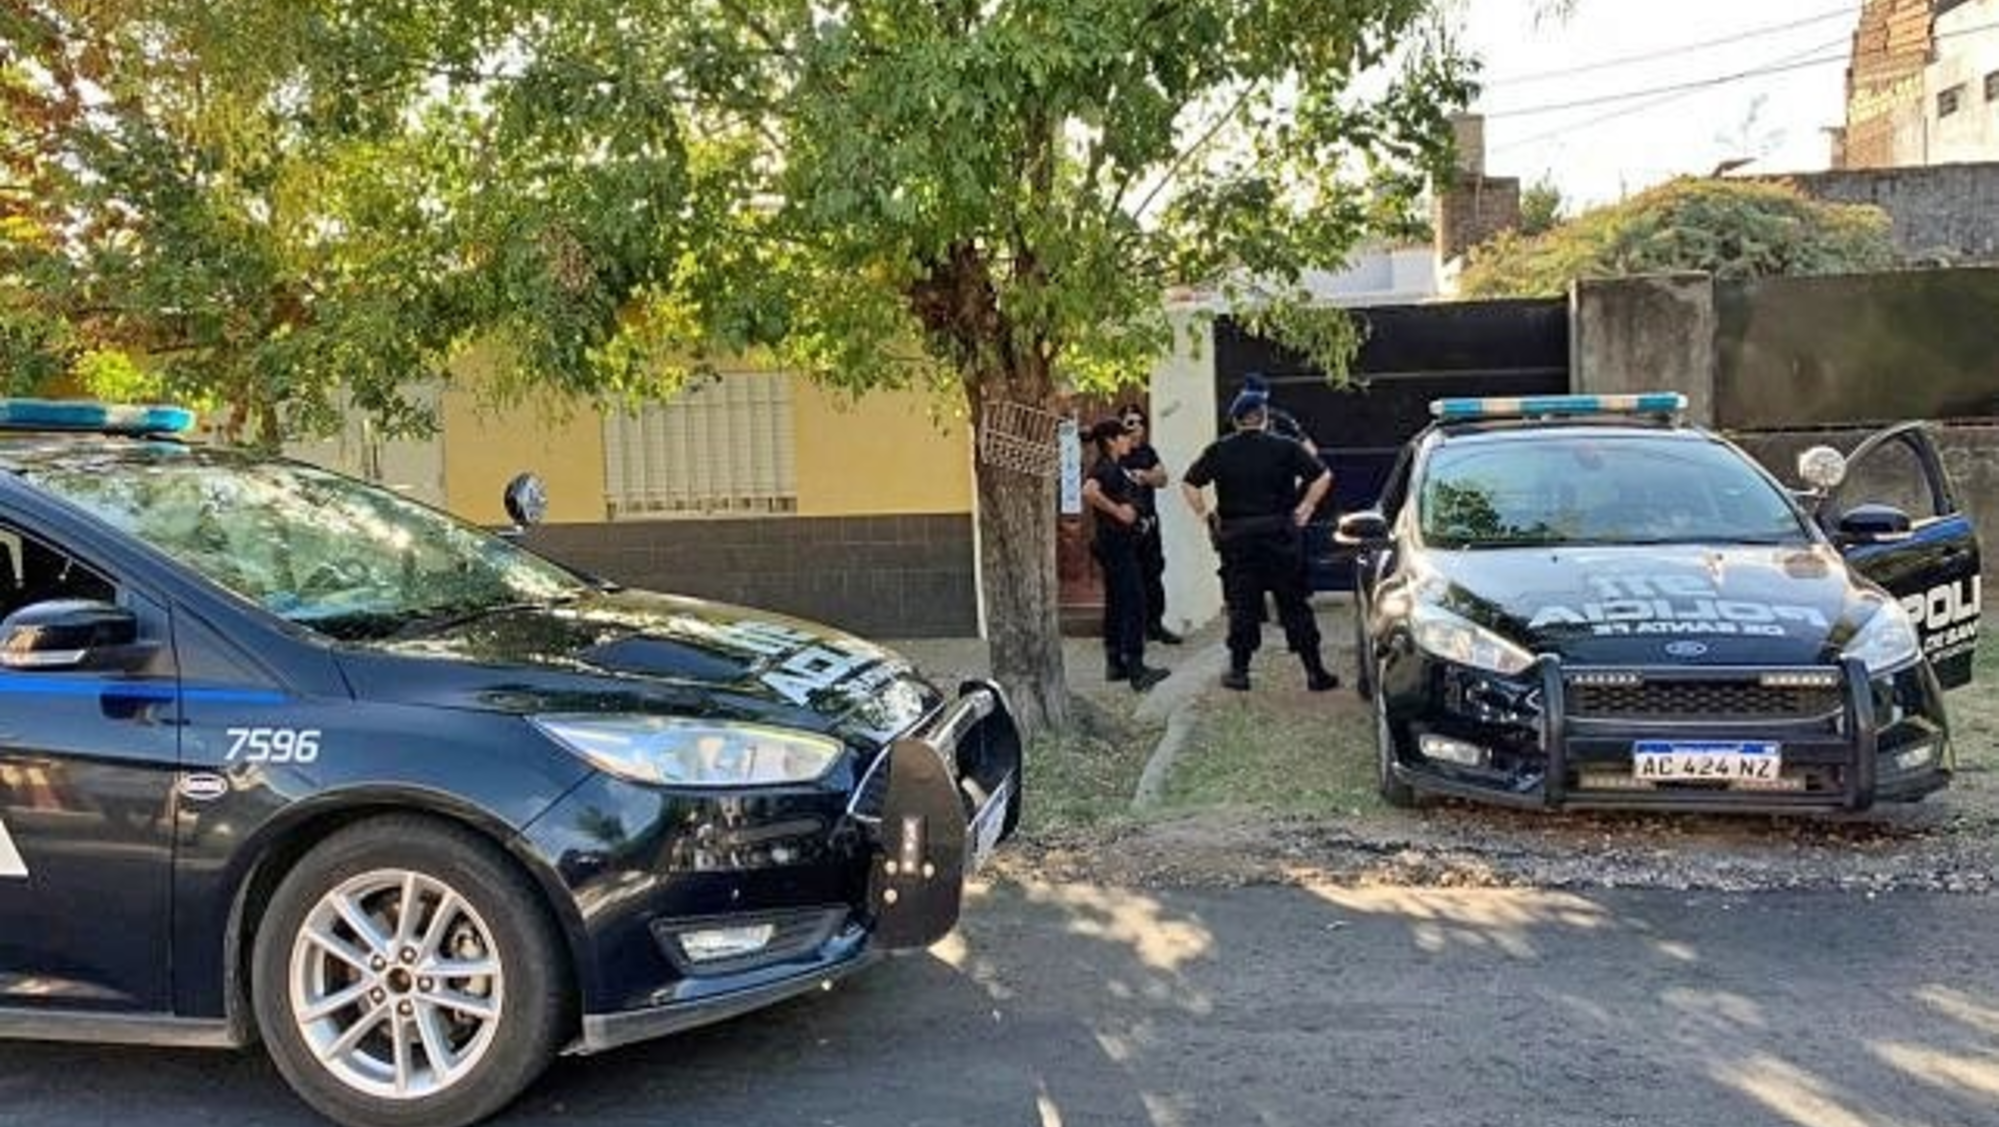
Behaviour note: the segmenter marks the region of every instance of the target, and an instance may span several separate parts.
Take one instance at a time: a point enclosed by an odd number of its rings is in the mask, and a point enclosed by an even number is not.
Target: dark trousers
[[[1222,538],[1219,546],[1222,555],[1225,598],[1229,615],[1228,645],[1233,661],[1242,666],[1260,646],[1263,597],[1267,590],[1275,599],[1279,618],[1291,649],[1301,655],[1317,655],[1321,640],[1314,615],[1309,605],[1302,535],[1295,529],[1243,533]]]
[[[1103,632],[1107,661],[1136,669],[1142,662],[1145,639],[1147,604],[1137,536],[1117,535],[1098,539],[1093,546],[1093,552],[1101,567],[1104,579],[1105,602]]]
[[[1164,598],[1163,576],[1165,564],[1162,536],[1155,520],[1141,538],[1138,547],[1138,560],[1143,581],[1146,612],[1145,625],[1148,631],[1156,632],[1163,630]]]

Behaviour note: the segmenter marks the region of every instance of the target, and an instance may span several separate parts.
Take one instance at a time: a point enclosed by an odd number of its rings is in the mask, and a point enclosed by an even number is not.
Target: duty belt
[[[1289,513],[1246,517],[1227,518],[1219,522],[1218,536],[1225,540],[1244,536],[1293,531],[1294,527]]]

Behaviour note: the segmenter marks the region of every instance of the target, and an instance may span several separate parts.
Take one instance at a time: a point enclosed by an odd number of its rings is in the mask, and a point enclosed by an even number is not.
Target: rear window
[[[1743,455],[1722,443],[1645,435],[1570,434],[1538,430],[1501,441],[1477,441],[1443,445],[1431,453],[1419,491],[1419,521],[1424,541],[1437,547],[1464,548],[1572,544],[1788,544],[1808,542],[1810,536],[1790,498]]]

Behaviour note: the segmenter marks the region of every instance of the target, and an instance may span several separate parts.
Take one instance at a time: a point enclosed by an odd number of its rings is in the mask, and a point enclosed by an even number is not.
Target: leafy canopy
[[[1507,232],[1473,251],[1460,280],[1460,293],[1468,297],[1549,296],[1563,294],[1575,280],[1682,271],[1706,272],[1725,279],[1862,272],[1886,268],[1894,258],[1887,215],[1872,206],[1831,204],[1811,199],[1790,184],[1685,177],[1651,189],[1620,203],[1589,211],[1536,237]]]
[[[707,0],[641,5],[592,0],[20,0],[0,21],[7,189],[0,224],[0,357],[17,383],[64,373],[227,403],[253,437],[331,422],[340,391],[393,426],[421,429],[422,414],[403,393],[478,338],[503,341],[518,384],[602,397],[663,391],[707,357],[758,348],[851,391],[930,380],[1042,397],[1056,368],[1085,386],[1136,376],[1167,342],[1158,296],[1167,283],[1231,280],[1235,296],[1282,299],[1299,270],[1338,261],[1360,237],[1406,223],[1424,171],[1444,157],[1444,115],[1469,97],[1466,73],[1427,0],[846,0]],[[1306,341],[1342,339],[1291,316]]]

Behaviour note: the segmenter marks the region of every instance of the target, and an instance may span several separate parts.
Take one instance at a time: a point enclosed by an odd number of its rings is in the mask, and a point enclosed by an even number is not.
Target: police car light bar
[[[29,399],[0,399],[0,430],[47,431],[66,431],[134,435],[182,434],[193,429],[196,417],[191,410],[177,406],[110,404],[86,401],[60,401]]]
[[[1631,414],[1679,414],[1687,409],[1687,397],[1678,393],[1639,393],[1602,395],[1555,395],[1522,397],[1454,398],[1433,400],[1430,405],[1431,416],[1440,421],[1448,421],[1578,415]]]

